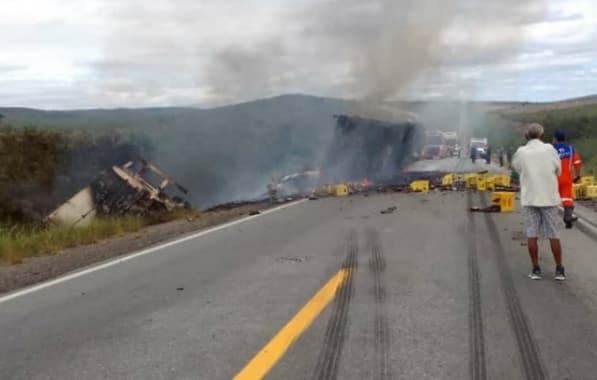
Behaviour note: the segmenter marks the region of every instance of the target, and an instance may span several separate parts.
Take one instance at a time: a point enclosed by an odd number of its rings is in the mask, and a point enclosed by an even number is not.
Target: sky
[[[212,107],[289,93],[378,101],[402,99],[433,99],[460,98],[487,100],[551,101],[597,93],[597,4],[592,0],[502,0],[493,2],[471,0],[175,0],[3,0],[0,15],[0,106],[18,106],[51,109],[176,106]]]

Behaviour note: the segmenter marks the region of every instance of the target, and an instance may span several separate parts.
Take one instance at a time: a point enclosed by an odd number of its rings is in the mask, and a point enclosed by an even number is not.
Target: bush
[[[0,263],[14,264],[22,262],[25,258],[60,253],[63,249],[83,245],[91,244],[100,240],[140,230],[146,223],[142,218],[121,217],[119,218],[103,218],[95,220],[89,225],[84,227],[68,226],[51,226],[45,227],[23,226],[8,228],[9,227],[0,228]]]

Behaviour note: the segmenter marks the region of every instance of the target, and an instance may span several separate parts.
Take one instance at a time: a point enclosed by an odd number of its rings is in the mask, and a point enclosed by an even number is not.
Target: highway
[[[545,244],[541,245],[541,262],[546,276],[536,283],[527,278],[530,267],[521,234],[524,230],[521,213],[501,214],[468,213],[471,205],[482,205],[487,195],[470,192],[435,192],[428,194],[375,194],[304,201],[149,251],[113,265],[104,266],[31,291],[0,297],[0,379],[249,379],[262,377],[273,379],[596,379],[597,363],[597,241],[578,229],[562,230],[565,263],[569,280],[561,284],[553,281],[553,262]],[[395,206],[395,212],[379,212]]]

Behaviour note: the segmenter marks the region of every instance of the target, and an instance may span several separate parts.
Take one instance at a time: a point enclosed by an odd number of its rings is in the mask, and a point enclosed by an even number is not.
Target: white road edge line
[[[117,265],[122,263],[178,244],[184,242],[243,223],[250,220],[291,207],[304,203],[306,199],[301,200],[289,203],[268,210],[262,211],[259,215],[250,216],[207,229],[194,234],[149,248],[114,259],[103,264],[101,264],[47,281],[40,284],[15,291],[4,296],[0,297],[0,304],[55,285],[107,268]]]
[[[584,228],[590,231],[594,234],[597,235],[597,227],[593,222],[589,221],[584,218],[577,215],[578,220],[575,222],[581,224]],[[564,208],[560,206],[558,206],[559,210],[562,215],[564,211]]]

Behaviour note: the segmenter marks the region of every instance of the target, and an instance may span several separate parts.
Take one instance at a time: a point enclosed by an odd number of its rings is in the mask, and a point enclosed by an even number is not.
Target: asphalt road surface
[[[521,214],[483,214],[466,212],[469,206],[482,204],[484,196],[476,193],[440,192],[428,194],[393,194],[324,199],[304,202],[174,244],[113,265],[12,298],[0,298],[0,379],[204,379],[257,378],[264,373],[268,379],[596,379],[597,363],[597,242],[578,229],[561,231],[569,281],[562,283],[553,282],[553,263],[543,244],[540,258],[545,272],[544,281],[533,282],[527,278],[529,268],[525,247],[519,237],[523,230]]]

